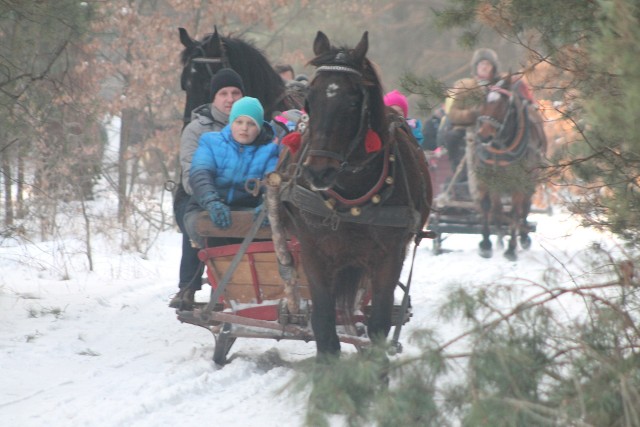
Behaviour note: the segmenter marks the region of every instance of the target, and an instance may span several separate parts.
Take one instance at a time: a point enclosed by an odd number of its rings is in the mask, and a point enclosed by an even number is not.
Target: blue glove
[[[209,213],[211,219],[214,225],[221,229],[225,229],[230,227],[231,223],[231,217],[230,210],[229,206],[218,200],[214,200],[207,205],[207,209]]]
[[[264,203],[259,204],[254,210],[254,214],[253,217],[254,221],[257,219],[261,212],[264,207]],[[264,218],[260,227],[264,227],[269,226],[268,214]]]

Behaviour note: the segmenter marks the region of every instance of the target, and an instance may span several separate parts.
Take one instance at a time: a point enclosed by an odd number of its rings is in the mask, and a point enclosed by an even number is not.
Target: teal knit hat
[[[233,123],[234,120],[240,116],[246,116],[254,120],[259,129],[261,128],[264,121],[264,110],[258,99],[246,96],[238,100],[233,104],[229,117],[229,123]]]

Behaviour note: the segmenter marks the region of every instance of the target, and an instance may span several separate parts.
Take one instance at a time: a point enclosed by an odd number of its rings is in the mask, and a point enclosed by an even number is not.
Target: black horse
[[[510,239],[504,255],[508,260],[516,260],[517,235],[523,248],[528,249],[531,244],[527,219],[531,206],[532,198],[540,179],[540,171],[546,151],[547,142],[543,127],[542,117],[523,93],[529,93],[520,89],[525,83],[521,81],[513,84],[511,76],[508,76],[489,89],[486,101],[481,108],[476,127],[473,167],[477,180],[477,196],[482,214],[482,240],[480,244],[480,255],[486,258],[492,256],[492,245],[489,239],[491,223],[501,223],[503,214],[502,196],[506,195],[510,196],[511,206],[508,219]]]
[[[337,355],[341,349],[336,330],[336,313],[348,318],[356,307],[361,307],[363,294],[371,296],[371,309],[366,321],[368,335],[374,344],[384,343],[392,325],[394,293],[403,265],[408,245],[426,223],[432,199],[432,188],[425,158],[403,120],[384,107],[381,83],[372,64],[366,57],[368,46],[368,32],[364,33],[356,48],[334,47],[324,33],[318,31],[313,47],[316,57],[309,63],[317,68],[308,92],[306,108],[309,118],[298,149],[282,155],[290,157],[289,161],[283,161],[279,169],[286,178],[281,190],[281,216],[287,233],[296,236],[301,246],[301,259],[310,287],[312,302],[311,322],[319,356]]]
[[[185,48],[181,54],[181,60],[183,67],[181,78],[181,88],[186,91],[186,99],[183,120],[186,125],[191,120],[191,111],[197,107],[212,101],[212,96],[210,92],[210,81],[214,74],[222,68],[232,68],[242,77],[245,90],[245,95],[257,98],[262,104],[265,110],[265,117],[270,120],[274,112],[283,111],[294,108],[301,108],[303,102],[300,98],[296,98],[295,93],[289,94],[281,77],[275,71],[263,53],[249,42],[240,38],[226,37],[220,36],[216,27],[213,33],[207,35],[201,40],[195,40],[190,37],[186,29],[179,28],[180,40]]]

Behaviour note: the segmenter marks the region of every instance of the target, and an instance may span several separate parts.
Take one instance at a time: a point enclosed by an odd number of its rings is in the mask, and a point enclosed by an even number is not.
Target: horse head
[[[369,156],[364,143],[370,130],[375,131],[382,140],[386,131],[381,85],[373,67],[366,57],[368,46],[368,33],[364,32],[363,36],[355,48],[351,49],[345,47],[337,48],[332,46],[326,35],[319,30],[313,45],[315,58],[309,63],[317,67],[314,78],[310,84],[305,109],[309,116],[308,129],[305,136],[306,153],[303,163],[303,176],[314,190],[326,190],[332,188],[341,173],[350,171]]]
[[[210,81],[214,74],[222,68],[233,68],[242,78],[245,91],[244,95],[258,98],[265,109],[265,117],[272,118],[274,113],[294,108],[303,108],[298,101],[287,96],[284,83],[280,76],[275,71],[262,51],[254,46],[251,42],[238,37],[225,36],[219,35],[218,30],[214,26],[214,32],[207,35],[200,41],[192,39],[184,28],[179,29],[181,43],[185,48],[182,52],[181,57],[183,68],[181,76],[181,88],[186,91],[186,98],[184,116],[185,124],[190,121],[191,111],[201,105],[212,101],[213,94],[210,94]]]
[[[183,67],[181,75],[181,88],[186,91],[187,97],[184,114],[184,119],[187,124],[190,120],[191,111],[200,105],[211,102],[210,85],[211,79],[215,73],[221,69],[229,66],[224,47],[216,27],[214,27],[214,32],[208,35],[201,41],[191,38],[186,29],[179,28],[180,40],[184,48],[181,54],[181,60]]]
[[[481,106],[479,115],[477,121],[476,136],[478,140],[484,144],[498,144],[504,141],[509,130],[507,125],[511,114],[515,111],[513,107],[516,100],[514,94],[511,89],[511,74],[493,85],[489,87],[484,104]]]

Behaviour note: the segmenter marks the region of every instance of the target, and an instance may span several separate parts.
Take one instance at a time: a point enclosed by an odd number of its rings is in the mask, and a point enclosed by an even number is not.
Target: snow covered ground
[[[4,243],[0,248],[0,424],[15,426],[147,426],[206,425],[279,427],[303,425],[306,396],[291,393],[290,380],[315,356],[315,343],[258,339],[238,339],[230,352],[231,363],[219,369],[212,361],[214,339],[207,330],[177,321],[174,311],[166,306],[176,288],[181,236],[171,231],[162,234],[145,260],[132,253],[120,254],[119,244],[102,238],[94,241],[95,271],[89,272],[82,251],[60,261],[58,244],[45,243],[26,245]],[[509,262],[498,253],[490,260],[480,258],[476,251],[479,236],[457,235],[446,238],[443,247],[452,251],[435,257],[431,251],[431,242],[425,240],[418,251],[411,292],[414,316],[403,330],[402,341],[407,355],[414,349],[408,338],[411,331],[427,327],[436,329],[444,340],[452,338],[460,329],[441,320],[436,312],[448,292],[456,286],[473,287],[513,283],[526,289],[530,282],[540,281],[551,266],[562,277],[566,266],[579,270],[588,266],[580,254],[595,241],[608,248],[615,245],[607,236],[580,228],[574,220],[564,214],[534,215],[529,218],[539,224],[533,245],[517,262]],[[68,252],[74,242],[67,242],[65,248]],[[346,351],[354,351],[349,345],[342,345]]]

